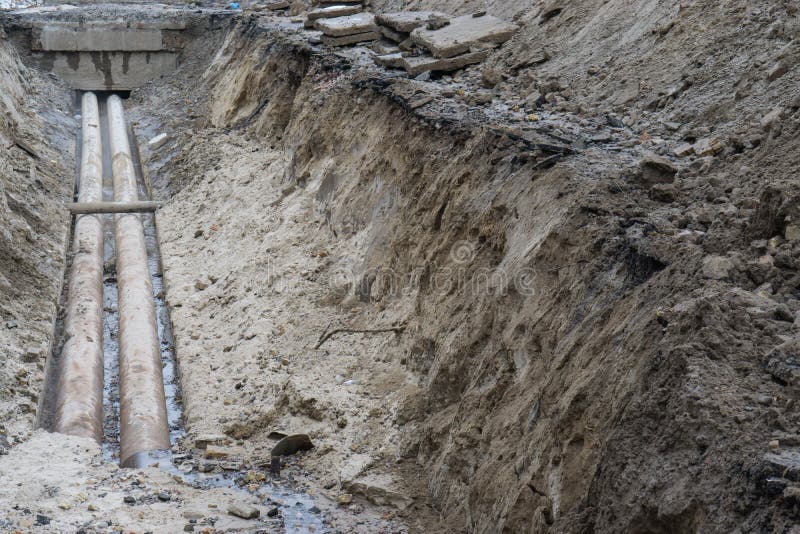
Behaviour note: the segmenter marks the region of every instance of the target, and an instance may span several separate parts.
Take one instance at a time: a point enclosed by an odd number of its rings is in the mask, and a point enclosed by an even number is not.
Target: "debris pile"
[[[452,71],[483,61],[492,50],[511,38],[518,28],[515,24],[507,22],[481,12],[469,15],[452,18],[437,12],[402,12],[378,15],[375,21],[379,24],[381,35],[397,44],[397,51],[384,46],[377,50],[379,54],[375,59],[376,64],[387,67],[404,69],[413,77],[429,71]]]

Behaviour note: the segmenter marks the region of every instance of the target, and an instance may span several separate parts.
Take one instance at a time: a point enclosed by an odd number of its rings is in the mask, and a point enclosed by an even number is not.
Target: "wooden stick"
[[[152,201],[118,202],[112,202],[104,201],[102,202],[78,202],[70,204],[67,206],[71,214],[119,213],[132,213],[153,212],[162,206],[162,202]]]
[[[324,332],[318,341],[314,348],[319,349],[322,345],[324,343],[334,335],[338,333],[378,333],[393,332],[397,334],[402,333],[406,327],[405,325],[398,325],[400,326],[371,329],[363,329],[339,328]]]

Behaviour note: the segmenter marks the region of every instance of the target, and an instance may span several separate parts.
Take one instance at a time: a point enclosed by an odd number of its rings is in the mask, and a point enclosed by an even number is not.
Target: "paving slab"
[[[336,37],[340,37],[354,35],[369,32],[377,33],[378,29],[374,21],[374,16],[369,13],[361,13],[353,15],[328,19],[319,19],[316,23],[316,27],[327,36]]]
[[[445,13],[434,11],[407,11],[403,12],[384,13],[376,15],[376,22],[381,25],[392,29],[398,32],[409,33],[418,27],[425,26],[429,18],[433,17],[449,19],[451,17]]]
[[[320,38],[322,43],[329,46],[344,46],[362,42],[377,40],[380,36],[379,32],[372,31],[363,33],[341,36],[334,36],[324,35]]]
[[[438,58],[430,56],[418,56],[404,57],[400,63],[410,76],[415,76],[430,71],[452,71],[457,70],[471,64],[479,63],[488,57],[490,50],[482,50],[463,54],[449,58]]]
[[[360,13],[362,10],[362,6],[358,3],[353,5],[333,5],[314,9],[308,12],[307,19],[311,21],[324,18],[333,18],[352,15]]]
[[[441,58],[448,58],[467,52],[476,46],[487,43],[500,44],[510,39],[517,30],[519,26],[489,15],[478,17],[467,15],[451,19],[449,25],[437,30],[427,30],[424,26],[411,31],[411,36],[415,43],[428,49],[435,56]]]

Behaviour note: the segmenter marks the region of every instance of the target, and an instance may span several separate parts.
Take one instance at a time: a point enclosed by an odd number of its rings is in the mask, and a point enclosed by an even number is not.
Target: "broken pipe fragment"
[[[285,456],[292,455],[300,451],[310,450],[313,446],[312,442],[307,434],[295,434],[283,438],[274,446],[271,452],[271,456]]]

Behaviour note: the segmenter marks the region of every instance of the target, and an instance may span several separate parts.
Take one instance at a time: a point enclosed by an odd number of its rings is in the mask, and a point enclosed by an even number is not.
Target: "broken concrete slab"
[[[488,15],[477,17],[469,15],[451,19],[450,24],[438,30],[429,30],[423,27],[417,28],[411,32],[411,36],[415,43],[430,50],[433,55],[440,58],[450,58],[469,51],[478,45],[493,44],[498,45],[510,39],[517,30],[519,26]]]
[[[321,19],[316,22],[316,27],[327,36],[334,37],[341,37],[367,33],[368,32],[374,33],[377,39],[378,28],[374,21],[374,16],[369,13],[361,13],[353,15],[328,19]]]
[[[403,68],[404,64],[403,63],[404,58],[401,52],[394,53],[379,55],[374,58],[375,64],[389,68]]]
[[[382,26],[387,27],[397,32],[409,33],[418,27],[425,26],[427,22],[431,17],[444,18],[451,18],[447,14],[435,11],[407,11],[403,12],[384,13],[376,15],[376,22]]]
[[[363,7],[359,4],[355,4],[353,5],[333,5],[314,9],[308,12],[307,20],[311,21],[326,18],[333,18],[354,15],[360,13]]]
[[[489,50],[483,50],[476,52],[472,52],[449,58],[437,58],[429,56],[404,57],[401,62],[401,66],[406,70],[409,75],[416,76],[424,72],[433,71],[454,71],[469,65],[481,62],[488,57]]]
[[[408,36],[397,32],[390,28],[383,26],[379,26],[381,33],[387,38],[397,43],[403,42],[410,37]]]
[[[329,46],[345,46],[361,42],[372,41],[380,38],[380,34],[373,31],[368,32],[338,37],[324,35],[320,38],[322,43]]]

